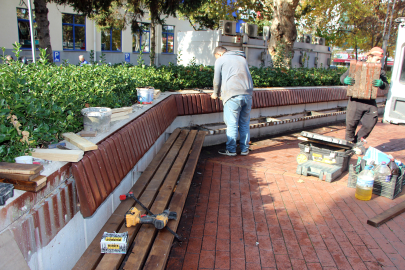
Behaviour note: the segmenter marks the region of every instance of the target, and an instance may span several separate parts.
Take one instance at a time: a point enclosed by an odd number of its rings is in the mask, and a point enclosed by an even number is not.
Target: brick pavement
[[[252,150],[248,156],[227,157],[216,154],[219,147],[208,147],[203,149],[182,216],[178,230],[186,239],[183,243],[174,243],[170,255],[166,269],[374,269],[405,269],[405,213],[377,228],[365,224],[366,220],[405,200],[404,191],[394,200],[374,195],[367,203],[354,198],[354,189],[346,187],[348,175],[344,173],[336,182],[328,183],[313,177],[306,177],[295,174],[296,166],[295,157],[299,153],[297,133],[258,141],[251,146]],[[405,161],[405,140],[403,136],[405,127],[378,123],[368,140],[368,144],[392,155],[396,158]],[[344,124],[337,125],[312,130],[315,132],[344,139]],[[356,158],[352,158],[351,163],[355,162]]]

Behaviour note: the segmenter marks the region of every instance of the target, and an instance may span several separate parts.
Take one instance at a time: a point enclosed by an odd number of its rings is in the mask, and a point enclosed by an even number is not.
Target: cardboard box
[[[128,232],[122,233],[110,233],[104,232],[100,244],[101,249],[101,253],[111,253],[122,254],[126,254],[128,246]]]

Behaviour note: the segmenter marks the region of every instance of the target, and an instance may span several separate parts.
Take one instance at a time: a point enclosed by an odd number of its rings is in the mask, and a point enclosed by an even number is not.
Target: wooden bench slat
[[[122,202],[121,202],[113,214],[106,223],[86,250],[73,269],[77,270],[86,269],[94,269],[103,256],[100,252],[100,240],[104,232],[110,232],[117,231],[124,221],[124,216],[128,209],[134,205],[134,200],[127,200]],[[176,140],[180,133],[180,129],[175,129],[171,135],[137,181],[131,190],[138,198],[143,192],[146,186],[150,181]]]
[[[173,220],[168,223],[168,225],[173,231],[177,231],[177,229],[191,183],[201,150],[206,135],[206,131],[200,131],[197,136],[190,155],[184,168],[178,184],[171,200],[169,207],[171,211],[177,212],[179,216],[177,220]],[[157,270],[165,268],[168,257],[174,237],[169,231],[164,229],[159,231],[157,235],[151,250],[143,268],[145,270]]]
[[[152,179],[147,186],[141,197],[134,195],[148,208],[150,208],[157,194],[159,189],[177,156],[186,138],[189,131],[187,130],[181,130],[180,134],[176,141],[165,158],[162,162],[154,175]],[[105,270],[103,269],[117,269],[122,261],[125,255],[113,254],[105,254],[95,269]],[[136,235],[139,230],[139,225],[132,227],[127,228],[124,223],[119,229],[120,233],[124,232],[128,232],[128,242],[132,243]],[[136,207],[144,213],[144,212],[140,206],[136,205]],[[129,208],[125,209],[128,210]]]
[[[191,148],[194,142],[197,132],[196,130],[191,130],[189,134],[174,163],[167,176],[163,185],[154,201],[151,211],[152,213],[157,214],[162,212],[166,209],[172,194],[174,188],[189,154]],[[157,231],[153,225],[147,224],[149,225],[142,225],[138,233],[135,238],[133,250],[130,253],[123,269],[140,269],[146,259],[149,250]]]

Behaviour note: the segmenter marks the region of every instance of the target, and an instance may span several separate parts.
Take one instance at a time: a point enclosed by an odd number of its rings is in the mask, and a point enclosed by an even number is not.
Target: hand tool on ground
[[[177,220],[177,212],[171,212],[167,209],[162,213],[155,215],[134,196],[132,191],[128,193],[120,196],[121,202],[127,198],[133,198],[140,206],[146,210],[149,215],[141,215],[139,210],[135,207],[131,207],[127,212],[125,216],[126,222],[127,227],[135,226],[138,224],[153,224],[156,229],[162,229],[166,227],[168,231],[172,233],[179,241],[182,241],[180,236],[167,226],[168,220],[172,219]]]

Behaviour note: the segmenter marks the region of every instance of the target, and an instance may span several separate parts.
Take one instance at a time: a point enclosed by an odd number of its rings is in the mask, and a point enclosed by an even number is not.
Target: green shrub
[[[137,101],[136,87],[151,86],[162,91],[211,87],[215,68],[211,66],[198,66],[194,64],[187,66],[181,66],[171,65],[158,67],[150,66],[133,66],[124,63],[112,66],[103,64],[78,66],[66,64],[59,66],[49,63],[42,57],[38,63],[26,65],[15,61],[10,65],[0,64],[0,160],[13,163],[14,157],[28,153],[28,142],[21,142],[23,136],[20,131],[28,131],[30,147],[44,147],[50,144],[61,140],[61,134],[65,132],[79,132],[83,127],[81,110],[87,104],[93,107],[108,107],[113,108],[132,105]],[[309,69],[301,68],[288,70],[280,68],[261,68],[251,67],[251,72],[255,87],[319,86],[328,85],[338,85],[341,71],[322,69]],[[46,52],[42,51],[40,55],[44,56]]]

